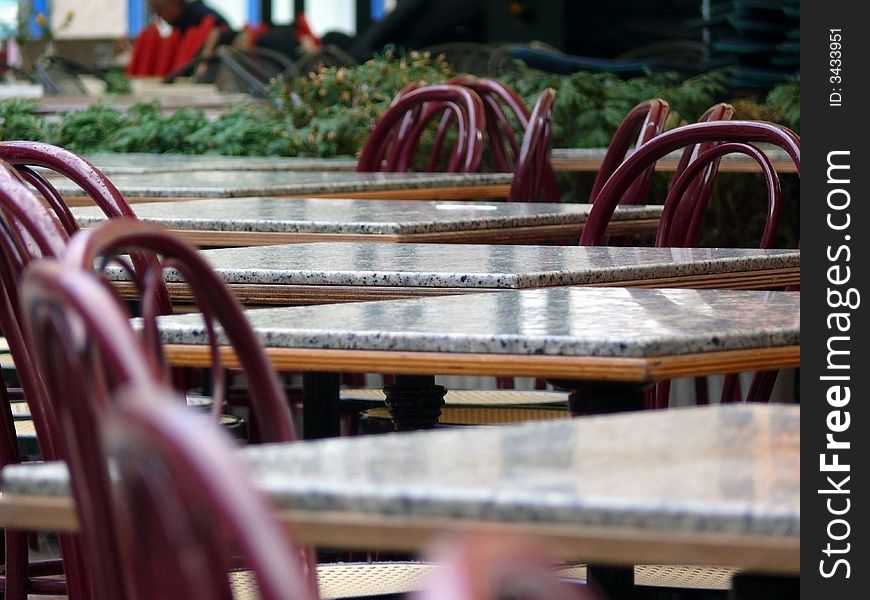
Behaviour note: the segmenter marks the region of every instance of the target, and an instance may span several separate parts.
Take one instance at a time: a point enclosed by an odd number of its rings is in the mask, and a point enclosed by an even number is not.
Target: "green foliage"
[[[32,114],[37,102],[32,100],[13,99],[0,102],[0,140],[49,140],[54,138],[53,127],[41,116]]]
[[[132,92],[132,86],[130,80],[121,68],[112,68],[105,73],[104,78],[107,94],[128,94]]]
[[[115,133],[122,125],[125,119],[123,115],[116,110],[100,104],[95,104],[83,110],[71,113],[64,118],[57,127],[56,138],[53,142],[73,152],[79,153],[100,150],[104,150],[107,139]]]
[[[733,101],[736,112],[736,117],[741,119],[762,120],[779,123],[788,127],[798,133],[800,132],[800,85],[799,76],[795,78],[777,86],[768,93],[764,103],[759,103],[747,98],[743,98]]]
[[[605,147],[619,124],[632,107],[646,99],[657,97],[667,100],[671,108],[668,126],[672,127],[695,119],[724,93],[727,80],[724,73],[712,72],[684,81],[673,73],[656,74],[624,80],[613,74],[581,72],[566,76],[553,75],[520,66],[515,70],[504,74],[501,79],[515,88],[531,107],[544,88],[551,87],[557,90],[552,130],[553,145],[557,147]]]
[[[167,115],[155,104],[138,104],[122,113],[100,103],[67,115],[56,124],[32,113],[35,102],[16,100],[0,102],[0,139],[29,139],[56,143],[78,153],[103,151],[331,157],[357,154],[379,118],[399,91],[413,82],[440,83],[456,74],[443,58],[415,52],[402,55],[384,55],[353,68],[322,68],[311,75],[274,83],[272,104],[240,104],[211,122],[200,109],[186,108]],[[553,127],[553,145],[559,147],[605,147],[622,119],[635,104],[651,97],[665,98],[672,107],[668,127],[695,120],[709,106],[722,98],[727,79],[724,73],[712,72],[684,81],[674,74],[656,74],[625,80],[611,74],[580,72],[565,77],[521,67],[502,74],[500,78],[514,87],[531,106],[541,92],[549,86],[557,90]],[[733,101],[740,118],[759,118],[779,122],[797,130],[799,125],[799,79],[795,79],[772,90],[763,105],[746,100]],[[117,85],[130,85],[123,74],[119,74]]]

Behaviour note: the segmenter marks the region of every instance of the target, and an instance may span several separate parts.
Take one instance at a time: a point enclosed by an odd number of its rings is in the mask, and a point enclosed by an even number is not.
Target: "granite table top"
[[[561,287],[388,301],[248,310],[246,314],[266,348],[402,351],[447,354],[485,354],[533,356],[643,358],[800,345],[800,296],[799,292],[616,288]],[[167,344],[204,345],[208,339],[200,314],[161,317],[160,330]]]
[[[799,571],[800,502],[800,408],[796,406],[747,404],[712,406],[506,426],[381,435],[276,445],[250,446],[241,450],[257,487],[268,494],[283,519],[309,522],[307,542],[319,542],[309,526],[327,514],[333,523],[347,515],[363,515],[368,528],[393,528],[393,544],[403,549],[414,542],[418,528],[460,529],[464,527],[530,524],[539,535],[580,540],[594,527],[598,540],[607,539],[608,532],[631,531],[635,536],[623,539],[619,556],[623,561],[638,562],[643,545],[659,539],[654,548],[662,562],[682,561]],[[40,465],[9,465],[2,470],[3,496],[69,496],[65,465],[49,463]],[[586,559],[600,559],[601,543],[587,544]],[[707,555],[718,542],[720,554]],[[359,535],[352,527],[345,536]]]
[[[390,286],[407,287],[440,287],[513,289],[571,285],[589,285],[638,280],[671,278],[800,267],[800,250],[785,250],[553,246],[382,244],[335,242],[205,250],[203,254],[225,280],[232,284]]]
[[[606,152],[606,148],[554,148],[551,153],[551,160],[555,169],[562,171],[585,171],[594,172],[598,170]],[[766,144],[759,145],[771,160],[778,173],[796,173],[796,167],[788,154],[779,147]],[[724,156],[720,164],[720,172],[742,172],[758,170],[755,161],[744,155],[733,154]],[[656,166],[658,170],[667,171],[673,171],[676,167],[682,151],[678,151],[669,154],[658,161]]]
[[[250,197],[248,198],[188,200],[140,203],[133,208],[139,218],[160,223],[174,229],[213,231],[323,233],[345,234],[400,235],[551,225],[584,223],[591,207],[587,204],[413,201],[389,200],[359,200],[324,198],[279,199],[275,198]],[[617,208],[611,221],[622,221],[659,219],[662,206],[637,205]],[[72,208],[77,221],[84,227],[106,219],[104,213],[96,206]]]
[[[108,175],[172,172],[184,172],[194,170],[257,171],[355,171],[357,160],[351,157],[323,158],[227,156],[219,155],[194,155],[135,153],[101,153],[84,156]]]
[[[332,171],[189,171],[184,172],[125,174],[114,175],[111,180],[125,197],[188,197],[234,197],[264,195],[269,196],[283,196],[405,190],[509,185],[513,176],[509,173],[464,174],[460,173],[367,173]],[[72,196],[86,195],[79,187],[67,180],[58,180],[55,185],[61,194]]]

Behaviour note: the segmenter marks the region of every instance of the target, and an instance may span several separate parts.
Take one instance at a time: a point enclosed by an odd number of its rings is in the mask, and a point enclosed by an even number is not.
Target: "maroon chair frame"
[[[607,224],[626,188],[649,166],[669,152],[699,144],[707,144],[706,148],[676,177],[666,200],[656,240],[657,245],[691,246],[697,242],[704,211],[707,205],[710,189],[699,191],[693,199],[690,192],[692,184],[702,178],[703,187],[712,186],[712,179],[707,179],[711,168],[723,155],[736,152],[745,154],[757,162],[761,167],[768,193],[767,217],[761,243],[761,247],[771,247],[777,229],[781,210],[779,200],[780,190],[778,178],[768,158],[751,143],[766,142],[780,147],[787,152],[800,172],[800,140],[796,134],[776,124],[758,121],[711,121],[688,125],[663,133],[640,148],[620,166],[599,194],[598,200],[591,210],[579,243],[585,245],[597,245],[603,241]],[[771,373],[756,374],[747,396],[754,401],[763,401],[769,398],[775,378]],[[725,380],[722,396],[724,402],[738,401],[740,397],[737,377],[729,375]],[[656,387],[653,406],[666,407],[669,386],[668,382],[660,382]],[[683,212],[683,223],[689,230],[680,232],[677,217],[681,200],[688,203],[690,210]],[[698,398],[701,403],[706,403],[706,388],[698,385]]]
[[[641,147],[662,132],[670,110],[669,104],[664,99],[654,98],[640,103],[630,110],[617,129],[608,147],[601,165],[596,175],[588,201],[591,205],[596,203],[599,195],[608,180],[623,162],[632,146],[636,149]],[[655,168],[654,163],[639,175],[623,193],[620,204],[639,204],[648,194]]]
[[[0,141],[0,160],[4,160],[15,167],[26,181],[37,189],[49,204],[66,230],[70,235],[79,229],[67,205],[50,181],[34,170],[33,166],[49,169],[66,177],[83,189],[103,211],[110,218],[124,216],[135,218],[135,214],[114,184],[96,167],[86,160],[62,148],[45,143],[29,141]]]
[[[68,465],[80,528],[79,538],[89,560],[74,573],[64,566],[68,582],[73,574],[87,580],[77,598],[127,598],[123,573],[112,543],[115,533],[112,507],[107,501],[110,482],[105,462],[98,459],[105,455],[97,432],[99,413],[108,409],[112,391],[128,385],[145,386],[161,379],[160,371],[149,361],[129,322],[128,316],[100,282],[88,273],[64,268],[56,261],[44,259],[32,262],[25,271],[22,283],[22,304],[29,344],[50,401],[47,411],[51,411],[57,429],[51,433],[53,445]]]
[[[227,574],[234,563],[227,542],[240,551],[248,568],[256,575],[259,597],[265,600],[317,599],[316,583],[283,528],[272,516],[272,509],[256,491],[226,434],[215,428],[202,428],[178,402],[174,402],[169,389],[154,393],[153,389],[127,389],[117,403],[118,409],[107,419],[104,435],[108,452],[117,468],[118,480],[114,495],[119,534],[118,541],[129,584],[139,598],[223,598],[231,596]]]
[[[400,94],[391,106],[381,117],[362,149],[357,166],[357,171],[384,171],[405,172],[410,169],[423,132],[432,120],[446,111],[452,113],[457,129],[457,139],[446,168],[447,172],[475,172],[479,169],[483,150],[484,111],[481,99],[469,89],[453,85],[435,85],[415,88]],[[435,155],[442,145],[444,133],[439,130],[433,154],[428,162],[431,171],[439,158]]]
[[[23,331],[19,297],[19,284],[22,271],[32,260],[45,256],[59,256],[69,237],[58,221],[24,185],[19,174],[7,163],[0,161],[0,271],[0,326],[13,356],[24,396],[28,401],[42,456],[46,460],[58,459],[62,455],[54,446],[51,431],[56,429],[52,412],[45,412],[45,390]],[[63,564],[56,560],[29,562],[27,533],[10,529],[5,532],[5,568],[0,580],[5,598],[23,600],[29,594],[68,595],[72,598],[88,597],[83,575],[82,556],[75,538],[68,535],[60,535]],[[2,416],[4,435],[0,460],[5,464],[20,462],[14,425],[3,382]],[[46,578],[42,576],[59,574],[66,571],[66,579]]]
[[[513,178],[508,198],[508,202],[534,202],[548,199],[542,195],[546,188],[545,184],[550,151],[549,145],[553,107],[555,100],[555,91],[548,88],[540,96],[530,117],[515,166]]]
[[[511,87],[498,80],[486,78],[480,78],[470,75],[461,75],[450,79],[447,83],[468,87],[480,96],[484,105],[487,137],[486,149],[491,155],[494,169],[504,172],[514,172],[520,153],[522,138],[528,128],[531,117],[531,112],[519,94]],[[543,191],[548,202],[556,202],[560,201],[560,193],[553,168],[548,155],[543,167]],[[511,117],[515,120],[521,134],[517,135]]]
[[[66,268],[88,270],[107,267],[119,257],[134,251],[151,256],[150,269],[136,273],[131,269],[125,269],[136,285],[142,302],[143,338],[147,349],[165,371],[166,365],[156,319],[162,313],[154,299],[155,282],[162,284],[167,269],[174,269],[189,287],[205,321],[204,327],[211,349],[215,417],[219,415],[224,394],[223,371],[215,322],[220,323],[224,335],[234,350],[247,380],[252,402],[255,440],[266,442],[283,442],[296,440],[288,402],[276,373],[232,292],[198,251],[164,226],[132,219],[113,219],[81,232],[70,241],[61,261]]]
[[[47,389],[58,430],[54,441],[69,465],[83,542],[88,550],[91,586],[97,598],[127,598],[127,584],[116,548],[118,539],[110,499],[110,486],[99,429],[101,419],[113,410],[112,397],[116,391],[130,386],[152,392],[168,384],[168,378],[152,353],[148,352],[130,325],[129,316],[102,280],[75,265],[40,259],[27,267],[22,284],[22,299],[29,339]],[[291,441],[295,438],[286,403],[280,407],[286,412],[270,415],[266,421],[284,421],[263,425],[268,441]],[[227,336],[232,340],[239,340],[238,328],[227,324]],[[118,230],[125,220],[111,221],[111,230]],[[81,256],[71,244],[74,256]],[[264,387],[270,384],[266,373]],[[256,348],[250,348],[251,355],[256,355]],[[80,247],[88,248],[86,239]]]
[[[685,193],[687,197],[680,200],[674,219],[675,221],[674,230],[679,231],[687,231],[692,227],[691,222],[696,219],[700,219],[711,197],[714,183],[719,170],[719,160],[713,160],[706,168],[702,174],[695,178]],[[687,167],[693,161],[703,152],[711,148],[715,143],[708,142],[690,146],[685,148],[674,172],[670,187]],[[735,111],[732,105],[725,103],[719,103],[709,108],[699,117],[698,122],[722,121],[728,121],[733,118]]]
[[[521,543],[493,535],[476,535],[450,541],[434,548],[430,560],[439,565],[429,579],[429,584],[416,596],[418,600],[491,600],[499,598],[522,598],[528,600],[601,600],[602,596],[592,585],[582,587],[561,581],[553,572],[553,563],[545,551],[529,542]]]
[[[690,124],[664,132],[637,149],[613,174],[599,193],[589,215],[580,240],[581,245],[599,245],[603,241],[607,225],[618,203],[628,189],[645,173],[649,166],[669,153],[693,144],[712,142],[768,143],[783,148],[800,171],[800,141],[795,134],[776,124],[759,121],[714,121]]]

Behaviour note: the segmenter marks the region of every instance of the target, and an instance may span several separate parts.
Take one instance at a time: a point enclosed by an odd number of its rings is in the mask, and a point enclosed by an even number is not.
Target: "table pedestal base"
[[[573,416],[608,414],[633,411],[643,410],[645,406],[644,389],[651,384],[643,383],[609,382],[561,382],[560,385],[573,390],[569,397],[569,408]]]
[[[800,581],[798,576],[781,576],[759,575],[747,573],[741,573],[735,575],[732,581],[732,588],[727,600],[788,600],[800,597]]]
[[[434,376],[420,376],[398,375],[393,385],[388,385],[383,388],[386,397],[385,401],[397,431],[405,431],[434,428],[438,422],[447,389],[434,383]]]
[[[634,574],[634,567],[603,566],[590,564],[587,568],[587,583],[601,592],[603,598],[625,600],[630,600],[635,597]]]

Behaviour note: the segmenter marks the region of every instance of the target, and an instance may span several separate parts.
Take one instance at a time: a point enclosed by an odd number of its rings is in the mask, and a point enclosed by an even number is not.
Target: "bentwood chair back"
[[[678,203],[678,210],[674,217],[676,231],[688,231],[690,227],[689,222],[700,219],[700,215],[705,211],[710,198],[719,167],[719,159],[710,162],[705,168],[702,173],[693,179],[686,192],[687,198],[681,199]],[[715,143],[708,142],[684,148],[672,178],[671,188],[673,183],[688,166],[693,161],[703,152],[711,148]],[[732,105],[725,103],[718,103],[709,108],[699,117],[698,122],[727,121],[733,118],[735,111]]]
[[[656,246],[691,246],[697,244],[704,211],[708,204],[709,190],[691,193],[693,183],[700,180],[704,186],[714,183],[708,177],[710,168],[724,155],[738,153],[746,155],[758,164],[763,174],[767,195],[766,219],[760,246],[769,249],[773,244],[781,213],[779,179],[768,157],[753,144],[761,142],[775,145],[786,151],[800,172],[800,140],[796,134],[776,124],[758,121],[712,121],[688,125],[663,133],[639,149],[620,166],[604,187],[590,213],[580,241],[582,245],[596,245],[602,242],[607,223],[626,188],[650,165],[668,153],[683,148],[692,148],[700,144],[707,144],[706,149],[700,152],[673,181],[665,203],[656,238]],[[746,398],[753,401],[768,401],[773,387],[772,374],[757,374]],[[722,393],[722,402],[740,401],[741,397],[736,376],[728,375]],[[666,407],[669,388],[668,382],[660,382],[656,389],[654,406]],[[677,222],[681,203],[689,203],[681,224]],[[699,386],[698,400],[702,403],[706,402],[706,386],[702,392]]]
[[[581,237],[580,245],[597,245],[603,241],[607,224],[625,192],[657,161],[669,153],[693,145],[711,142],[730,142],[747,144],[766,143],[780,147],[787,153],[800,171],[800,140],[794,133],[776,124],[760,121],[734,121],[695,123],[676,128],[660,134],[639,148],[620,165],[602,188],[591,210]]]
[[[588,202],[594,204],[605,184],[623,162],[632,148],[639,148],[662,132],[670,110],[669,104],[664,99],[654,98],[640,103],[630,110],[614,133],[593,183]],[[648,194],[655,168],[654,163],[640,173],[622,195],[621,204],[641,204]]]
[[[34,168],[48,169],[67,178],[81,188],[103,211],[110,218],[123,216],[135,217],[135,213],[112,182],[96,167],[86,160],[60,147],[45,143],[28,141],[2,141],[0,145],[0,159],[12,165],[19,171],[26,182],[34,186],[49,204],[69,234],[79,229],[63,198],[49,180]]]
[[[222,343],[216,334],[218,324],[238,359],[247,384],[252,408],[251,441],[272,442],[292,441],[296,439],[288,402],[275,372],[260,343],[244,315],[240,304],[224,282],[197,250],[165,227],[133,219],[113,219],[81,232],[70,241],[62,260],[64,267],[71,270],[102,271],[115,264],[133,281],[141,308],[143,340],[147,350],[165,373],[167,367],[156,319],[163,313],[156,292],[161,289],[168,270],[190,289],[196,306],[203,315],[203,335],[210,347],[213,394],[213,414],[216,420],[220,417],[225,392],[224,369],[219,348]],[[123,258],[130,253],[139,253],[150,257],[145,270],[134,270]]]
[[[254,489],[245,469],[226,433],[216,428],[203,428],[169,390],[137,387],[124,390],[104,427],[105,445],[118,475],[112,496],[118,520],[117,548],[125,566],[126,582],[137,598],[183,598],[200,599],[233,598],[230,571],[241,563],[255,576],[259,599],[268,600],[315,600],[318,592],[298,549],[293,546],[283,527],[272,518],[272,509]]]
[[[532,202],[549,200],[546,196],[548,174],[551,170],[549,159],[550,149],[550,137],[555,91],[548,88],[540,96],[530,117],[515,166],[508,201],[521,202]]]
[[[0,328],[6,338],[24,396],[29,402],[31,421],[39,443],[41,455],[46,460],[61,458],[60,450],[55,448],[52,433],[56,428],[52,413],[42,410],[47,406],[45,389],[22,329],[22,313],[19,301],[19,290],[22,271],[34,258],[59,256],[69,237],[58,221],[27,188],[16,171],[6,163],[0,162],[0,281]],[[28,560],[29,549],[26,532],[7,530],[4,535],[5,563],[0,582],[6,599],[24,600],[29,592],[53,595],[68,595],[72,598],[87,597],[86,583],[82,577],[82,556],[73,537],[61,534],[59,541],[65,564],[55,561],[32,562]],[[20,461],[17,436],[6,387],[3,381],[2,418],[3,441],[0,461],[4,464]],[[57,575],[66,571],[66,578],[44,577],[42,575]]]
[[[63,148],[46,143],[27,141],[0,141],[0,158],[15,167],[22,179],[37,190],[69,236],[75,233],[79,228],[65,200],[48,178],[35,169],[47,169],[65,177],[82,189],[104,213],[110,219],[123,217],[136,218],[135,213],[118,189],[102,171],[86,160]],[[160,299],[161,311],[170,312],[169,294],[163,289]],[[132,259],[136,269],[147,269],[145,257],[134,255]]]
[[[448,83],[465,86],[471,89],[481,97],[484,106],[486,125],[486,137],[485,152],[491,163],[493,169],[503,172],[514,172],[519,158],[522,141],[530,122],[531,112],[517,92],[509,86],[495,79],[479,78],[469,75],[461,75],[447,81]],[[548,154],[542,168],[543,192],[548,202],[558,202],[561,197],[553,168]]]
[[[447,138],[447,128],[439,126],[427,163],[426,171],[442,170],[449,172],[477,172],[480,166],[483,152],[484,111],[482,101],[475,93],[463,86],[445,85],[419,86],[402,91],[380,119],[362,149],[356,171],[381,171],[406,172],[412,169],[425,132],[437,117],[440,123],[455,123],[455,141],[443,167],[439,168],[443,159],[441,151]]]
[[[31,263],[25,272],[22,284],[22,300],[29,343],[51,404],[44,408],[53,414],[57,429],[51,433],[54,446],[68,465],[80,528],[80,539],[87,566],[77,575],[88,580],[90,589],[81,597],[102,599],[127,597],[125,581],[113,542],[115,536],[114,517],[108,498],[110,480],[99,434],[99,413],[109,410],[112,393],[119,388],[130,385],[147,386],[161,380],[160,370],[148,358],[129,323],[128,316],[100,281],[89,273],[64,268],[56,261],[44,259]],[[64,566],[68,580],[72,573]]]

